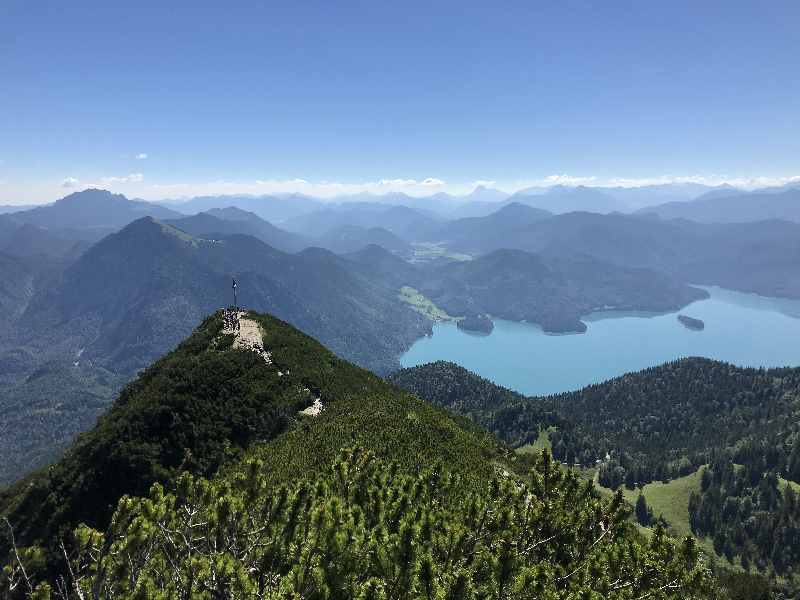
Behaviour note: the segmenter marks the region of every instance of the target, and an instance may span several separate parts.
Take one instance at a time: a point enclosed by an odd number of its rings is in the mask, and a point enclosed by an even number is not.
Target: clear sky
[[[505,189],[549,181],[590,182],[683,180],[779,182],[800,174],[800,1],[533,2],[351,1],[236,2],[5,0],[0,3],[0,203],[48,201],[91,183],[148,199],[202,193],[296,190],[323,193],[354,190],[464,191],[483,179]]]

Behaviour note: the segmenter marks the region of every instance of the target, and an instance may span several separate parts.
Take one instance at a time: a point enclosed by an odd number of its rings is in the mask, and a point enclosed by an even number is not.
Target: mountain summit
[[[50,229],[114,229],[123,227],[135,220],[147,216],[162,219],[181,217],[179,213],[153,203],[137,200],[130,200],[120,194],[114,194],[105,190],[91,188],[80,192],[73,193],[51,204],[23,211],[12,213],[12,217],[19,222],[31,224]]]

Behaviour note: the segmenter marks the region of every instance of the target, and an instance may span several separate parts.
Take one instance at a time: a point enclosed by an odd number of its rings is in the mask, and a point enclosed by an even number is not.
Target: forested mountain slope
[[[624,268],[587,257],[558,259],[516,250],[499,250],[468,261],[450,261],[443,265],[423,266],[412,265],[374,245],[346,256],[351,261],[357,263],[368,277],[385,281],[398,289],[402,286],[412,286],[449,314],[458,317],[486,313],[499,318],[536,323],[549,332],[582,332],[587,329],[581,318],[592,311],[611,308],[621,310],[666,311],[675,310],[707,296],[705,291],[682,283],[673,277],[645,269]]]
[[[391,379],[408,390],[436,404],[465,415],[517,447],[534,442],[546,428],[554,456],[567,464],[598,469],[599,483],[610,488],[640,486],[651,481],[668,481],[692,473],[706,465],[701,486],[690,500],[686,519],[696,534],[712,538],[716,551],[731,561],[783,576],[794,574],[800,564],[800,545],[796,533],[800,527],[800,506],[796,494],[800,473],[800,368],[764,369],[743,368],[702,358],[688,358],[624,376],[577,391],[544,398],[527,398],[499,387],[455,365],[442,362],[399,371]],[[781,540],[780,551],[775,553],[775,540]]]
[[[4,456],[0,468],[0,486],[16,481],[23,475],[58,459],[77,433],[91,428],[127,379],[108,370],[90,365],[76,365],[71,361],[51,361],[40,366],[22,380],[4,387],[0,404],[2,415],[0,422],[0,455]],[[13,357],[20,363],[20,370],[27,369],[27,363],[35,362],[29,355],[21,354]]]
[[[631,599],[657,592],[662,598],[711,598],[714,584],[691,539],[677,544],[659,532],[645,543],[625,520],[627,512],[620,498],[608,502],[575,476],[557,469],[546,453],[537,459],[530,474],[496,439],[335,356],[292,327],[269,316],[243,312],[242,318],[261,327],[263,352],[236,346],[238,337],[227,333],[222,313],[216,313],[178,347],[129,384],[109,412],[53,467],[6,491],[0,498],[0,510],[14,531],[14,545],[5,537],[2,550],[9,565],[0,577],[0,587],[9,598],[28,597],[27,583],[11,589],[23,572],[40,594],[59,572],[70,585],[106,598],[137,596],[282,597],[297,595],[310,598],[544,598],[580,595]],[[297,413],[317,398],[324,408],[316,418]]]
[[[35,290],[34,283],[35,275],[28,261],[23,261],[11,256],[0,254],[0,309],[5,317],[0,325],[0,332],[4,331],[25,309]]]
[[[48,258],[66,261],[73,259],[88,247],[89,243],[83,240],[81,236],[75,236],[69,231],[55,231],[28,224],[15,220],[12,215],[0,215],[0,252],[11,256],[29,258]]]
[[[745,223],[707,224],[681,220],[663,220],[651,217],[614,214],[604,215],[585,212],[574,212],[526,223],[522,221],[498,227],[496,216],[478,218],[470,225],[481,234],[454,238],[447,247],[455,251],[478,254],[485,254],[501,249],[516,249],[557,258],[591,258],[621,267],[651,269],[674,277],[684,282],[712,285],[769,296],[800,297],[800,224],[776,220]]]
[[[397,356],[417,338],[430,330],[430,323],[399,300],[396,288],[360,272],[351,262],[319,249],[294,255],[282,253],[249,236],[232,236],[212,241],[191,236],[150,219],[142,219],[96,244],[65,270],[52,265],[52,261],[0,256],[0,303],[6,317],[0,324],[0,452],[9,458],[0,465],[0,483],[10,483],[29,470],[55,457],[78,432],[86,430],[123,384],[162,353],[175,347],[204,315],[231,302],[231,277],[237,279],[241,300],[263,311],[268,309],[327,342],[337,353],[383,373],[397,366]]]
[[[707,292],[686,285],[669,276],[645,269],[624,268],[588,257],[553,258],[516,250],[498,250],[470,261],[454,262],[425,273],[416,287],[452,316],[487,313],[500,318],[538,323],[545,331],[560,333],[587,330],[580,318],[592,311],[606,309],[660,311],[675,310],[693,301],[707,297]]]
[[[312,245],[311,240],[299,235],[283,230],[262,219],[255,214],[229,207],[182,218],[165,220],[165,222],[195,237],[207,237],[217,235],[227,236],[237,234],[250,235],[279,250],[290,253],[297,252]],[[241,213],[234,218],[230,218],[234,210]]]
[[[541,429],[561,423],[562,427],[551,436],[555,457],[570,463],[591,464],[610,455],[600,481],[614,488],[631,477],[637,484],[685,475],[728,451],[741,464],[750,463],[768,470],[774,468],[790,480],[800,481],[800,368],[768,369],[742,368],[709,359],[688,358],[629,374],[576,391],[542,398],[528,398],[502,388],[451,363],[439,362],[399,371],[390,378],[403,387],[440,406],[467,415],[516,446],[533,441]]]
[[[231,302],[231,277],[238,281],[242,300],[255,308],[271,311],[320,338],[344,356],[381,371],[395,363],[395,357],[430,326],[396,299],[396,292],[353,272],[348,262],[320,250],[287,255],[250,236],[235,235],[214,241],[194,237],[145,217],[93,246],[66,272],[60,284],[32,301],[25,318],[39,327],[41,341],[71,339],[72,347],[85,348],[84,357],[120,372],[132,373],[150,363],[155,357],[176,345],[204,315]]]

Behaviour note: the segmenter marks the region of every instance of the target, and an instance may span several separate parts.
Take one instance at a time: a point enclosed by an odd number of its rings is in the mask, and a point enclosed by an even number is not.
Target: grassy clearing
[[[699,492],[702,473],[704,466],[691,474],[671,481],[667,483],[655,482],[645,485],[643,491],[646,500],[653,512],[654,517],[662,517],[667,522],[669,532],[673,537],[680,538],[693,535],[689,521],[688,507],[690,494],[694,491]],[[516,449],[516,453],[523,454],[538,452],[544,448],[550,448],[549,430],[542,430],[535,442]],[[606,499],[610,499],[615,495],[615,491],[600,485],[598,481],[598,468],[580,468],[579,471],[583,477],[592,480],[598,492]],[[709,538],[698,538],[698,544],[707,556],[716,556],[717,561],[724,566],[735,569],[740,568],[735,564],[731,563],[724,557],[715,554],[713,547],[713,541]],[[640,493],[640,489],[629,490],[623,486],[621,490],[625,500],[633,509]],[[640,525],[632,518],[637,530],[647,538],[652,533],[651,529]],[[781,480],[782,485],[791,485],[800,493],[800,484]]]
[[[158,222],[162,230],[167,234],[172,235],[176,237],[182,241],[190,244],[195,247],[199,246],[198,245],[198,241],[192,236],[173,226]]]
[[[668,530],[675,537],[693,536],[691,529],[688,510],[689,498],[692,492],[699,492],[702,473],[704,466],[690,475],[672,480],[668,483],[654,482],[644,486],[643,491],[645,498],[655,517],[661,516],[668,524]],[[730,563],[725,557],[716,555],[713,548],[713,541],[709,538],[698,538],[698,544],[708,556],[716,556],[718,562],[729,568],[739,568],[734,564]],[[639,494],[639,489],[629,490],[622,487],[623,495],[627,502],[634,506]],[[595,484],[602,494],[613,494],[612,490],[600,486],[597,481],[597,473],[593,476]]]
[[[407,303],[416,311],[428,318],[435,321],[441,321],[454,320],[454,318],[438,307],[430,300],[413,288],[408,286],[403,286],[400,290],[399,297],[402,301]]]
[[[516,449],[515,452],[519,454],[531,454],[546,449],[552,451],[552,446],[549,435],[553,428],[549,428],[540,431],[537,439],[531,444],[527,444]]]
[[[667,483],[655,482],[645,485],[643,492],[646,500],[656,517],[661,516],[668,522],[673,533],[679,536],[692,535],[689,521],[688,506],[691,493],[700,491],[700,483],[703,467],[691,474],[671,481]],[[623,493],[628,501],[635,503],[639,494],[639,490],[631,490],[623,489]]]

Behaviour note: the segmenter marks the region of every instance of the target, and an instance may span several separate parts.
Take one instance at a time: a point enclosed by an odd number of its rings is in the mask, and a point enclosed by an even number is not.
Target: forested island
[[[457,327],[462,330],[466,331],[490,334],[494,328],[494,324],[491,318],[484,314],[471,314],[457,321]]]
[[[705,326],[703,321],[699,319],[694,318],[681,314],[677,318],[679,322],[687,328],[692,330],[699,331],[703,331]]]

